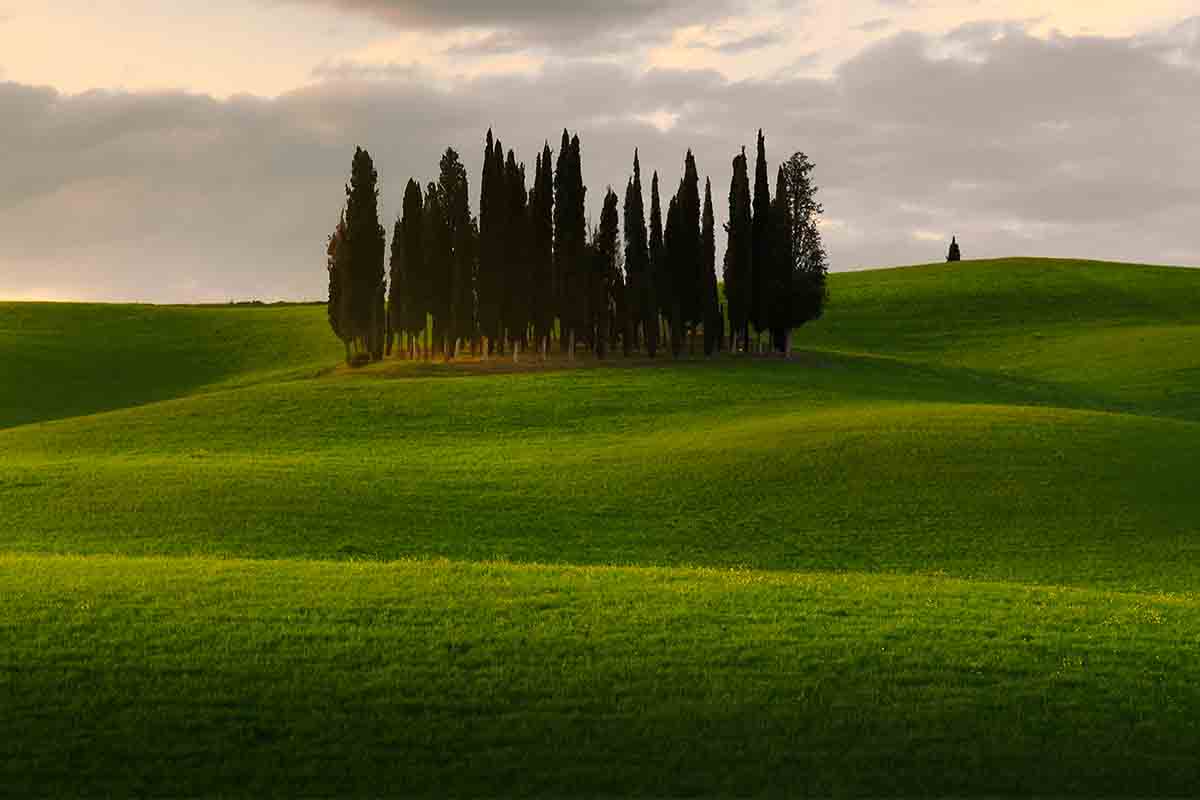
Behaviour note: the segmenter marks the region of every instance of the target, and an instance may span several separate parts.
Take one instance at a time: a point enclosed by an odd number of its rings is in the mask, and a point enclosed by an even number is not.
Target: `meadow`
[[[1200,598],[1193,593],[1200,573],[1200,270],[1013,258],[832,275],[828,318],[797,331],[794,357],[508,367],[390,362],[347,371],[321,306],[155,307],[0,304],[0,793],[11,794],[784,794],[1186,794],[1200,784]]]

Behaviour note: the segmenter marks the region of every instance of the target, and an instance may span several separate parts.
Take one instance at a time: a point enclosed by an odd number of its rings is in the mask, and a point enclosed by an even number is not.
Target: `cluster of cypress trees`
[[[760,129],[758,136],[754,194],[750,193],[747,155],[744,150],[733,161],[733,174],[729,196],[728,246],[724,264],[724,276],[734,350],[740,347],[748,351],[762,346],[759,337],[766,335],[771,349],[790,354],[792,330],[821,316],[827,296],[827,259],[817,222],[824,209],[815,198],[817,190],[811,179],[813,164],[803,152],[797,152],[778,168],[774,201],[771,197],[764,136]]]
[[[356,149],[345,209],[328,245],[329,317],[334,332],[346,343],[347,360],[378,360],[391,353],[398,338],[400,355],[413,358],[440,350],[448,360],[467,347],[483,356],[536,350],[545,359],[556,335],[566,357],[573,359],[580,343],[601,359],[618,348],[627,356],[641,351],[653,358],[666,342],[673,357],[695,350],[697,333],[703,333],[703,351],[710,356],[726,346],[727,313],[732,350],[760,349],[766,333],[773,348],[789,352],[791,329],[820,316],[825,300],[826,259],[816,222],[822,210],[810,179],[812,163],[800,152],[779,168],[774,201],[768,183],[764,136],[759,132],[754,198],[750,196],[746,152],[734,158],[724,276],[727,305],[722,305],[716,272],[715,227],[711,182],[706,180],[702,200],[698,167],[690,149],[685,157],[682,177],[664,216],[657,172],[652,176],[648,224],[638,152],[622,201],[610,187],[606,192],[598,225],[589,230],[579,137],[564,130],[556,162],[548,141],[535,159],[532,188],[528,185],[526,166],[489,131],[486,136],[478,219],[470,214],[468,175],[456,151],[447,149],[440,162],[439,179],[424,188],[410,179],[393,233],[387,281],[384,275],[385,233],[378,221],[378,178],[368,153]]]

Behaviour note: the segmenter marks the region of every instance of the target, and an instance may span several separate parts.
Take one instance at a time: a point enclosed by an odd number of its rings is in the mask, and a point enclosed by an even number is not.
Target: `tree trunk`
[[[785,335],[785,349],[784,358],[790,360],[792,357],[793,331],[789,326]]]
[[[575,343],[575,332],[573,328],[570,331],[568,338],[568,360],[572,362],[575,360],[575,352],[576,348]]]

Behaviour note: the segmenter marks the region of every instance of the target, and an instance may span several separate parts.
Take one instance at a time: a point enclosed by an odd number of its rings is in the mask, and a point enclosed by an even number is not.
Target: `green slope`
[[[8,598],[0,607],[0,685],[7,703],[0,717],[0,786],[13,795],[439,796],[929,795],[1188,796],[1200,780],[1199,667],[1195,659],[1200,601],[1184,598],[877,576],[416,563],[394,565],[0,557]]]
[[[55,418],[81,415],[184,396],[208,387],[236,385],[297,374],[312,374],[337,362],[339,347],[329,330],[321,306],[225,307],[181,307],[0,303],[0,428]]]
[[[1048,397],[1056,390],[1074,402],[1087,401],[1111,408],[1200,419],[1200,270],[1043,259],[1006,259],[834,275],[832,284],[835,300],[828,318],[798,337],[807,346],[891,355],[908,360],[968,368],[1044,384]]]
[[[1,378],[0,440],[0,692],[21,702],[0,723],[0,789],[106,793],[654,793],[1178,794],[1194,786],[1200,703],[1191,655],[1200,641],[1194,587],[1200,583],[1200,493],[1194,492],[1200,422],[1200,271],[1079,262],[1009,260],[835,275],[828,318],[799,332],[794,362],[740,360],[501,374],[394,362],[353,373],[330,369],[340,356],[319,306],[271,309],[0,306]]]

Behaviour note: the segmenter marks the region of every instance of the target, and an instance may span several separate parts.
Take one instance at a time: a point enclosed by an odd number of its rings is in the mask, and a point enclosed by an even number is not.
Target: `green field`
[[[390,362],[350,373],[319,306],[189,308],[0,304],[0,794],[446,794],[653,795],[708,794],[1192,794],[1200,779],[1200,305],[1200,270],[1041,260],[1003,260],[832,275],[828,318],[799,331],[792,361],[745,358],[525,369]]]

